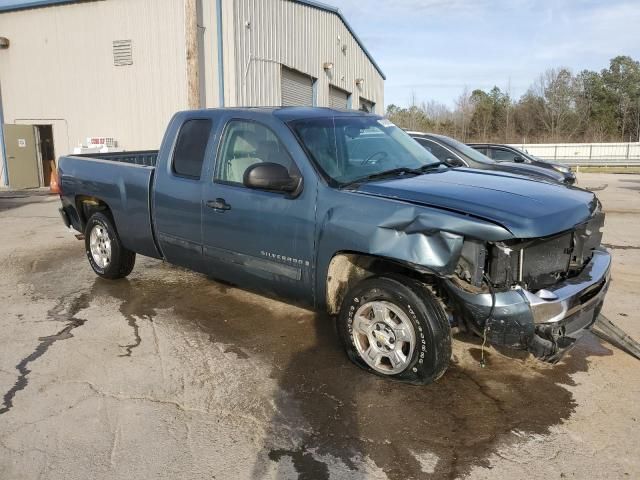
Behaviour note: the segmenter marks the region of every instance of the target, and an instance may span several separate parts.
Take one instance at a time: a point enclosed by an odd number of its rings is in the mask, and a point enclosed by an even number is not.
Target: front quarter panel
[[[339,252],[353,252],[380,257],[410,265],[417,270],[444,276],[452,274],[456,266],[465,237],[493,241],[504,240],[513,237],[505,228],[490,222],[459,213],[433,208],[424,207],[392,199],[325,187],[320,189],[318,196],[317,226],[318,230],[317,267],[317,295],[318,306],[324,305],[326,294],[326,284],[329,265],[333,257]]]

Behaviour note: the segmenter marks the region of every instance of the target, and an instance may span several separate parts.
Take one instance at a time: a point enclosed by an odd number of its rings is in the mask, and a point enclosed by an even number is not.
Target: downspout
[[[223,49],[223,34],[222,30],[223,26],[222,15],[222,0],[216,0],[217,43],[217,55],[218,71],[219,93],[219,106],[224,108],[225,104],[224,66]]]
[[[6,153],[4,131],[4,118],[2,104],[2,98],[1,85],[0,88],[0,155],[2,158],[2,168],[4,179],[4,186],[9,186],[9,180],[8,165]]]

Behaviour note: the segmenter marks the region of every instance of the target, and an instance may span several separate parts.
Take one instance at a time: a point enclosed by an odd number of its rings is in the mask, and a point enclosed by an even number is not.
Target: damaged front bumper
[[[539,290],[535,293],[519,288],[495,293],[495,301],[491,318],[487,321],[493,301],[491,293],[472,293],[449,280],[445,280],[445,286],[458,310],[466,320],[479,329],[485,331],[488,340],[493,343],[518,348],[526,348],[539,358],[552,359],[562,350],[574,343],[584,330],[591,327],[599,315],[610,280],[611,256],[605,249],[597,249],[581,273],[546,289]]]

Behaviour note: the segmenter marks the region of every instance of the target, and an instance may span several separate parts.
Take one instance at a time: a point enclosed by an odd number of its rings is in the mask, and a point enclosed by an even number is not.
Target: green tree
[[[463,141],[531,142],[610,141],[640,140],[640,63],[628,56],[618,56],[611,59],[608,67],[600,72],[585,70],[574,76],[568,68],[550,69],[543,73],[526,92],[517,100],[496,86],[489,90],[475,89],[470,92],[467,87],[454,102],[453,108],[434,101],[419,103],[413,93],[408,108],[390,104],[386,112],[389,118],[403,128],[440,133],[458,138]]]
[[[488,141],[490,137],[493,121],[493,112],[494,114],[493,102],[489,94],[482,90],[477,89],[471,92],[470,100],[473,107],[473,113],[470,126],[472,135],[483,141]]]
[[[638,126],[640,115],[640,63],[627,56],[618,56],[611,59],[609,68],[602,71],[601,75],[604,84],[616,105],[616,116],[618,128],[621,139],[633,138],[638,139]]]

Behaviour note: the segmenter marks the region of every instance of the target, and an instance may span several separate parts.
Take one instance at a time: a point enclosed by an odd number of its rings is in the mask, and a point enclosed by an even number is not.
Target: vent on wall
[[[114,66],[125,66],[133,64],[132,51],[132,40],[118,40],[113,42],[113,48]]]

